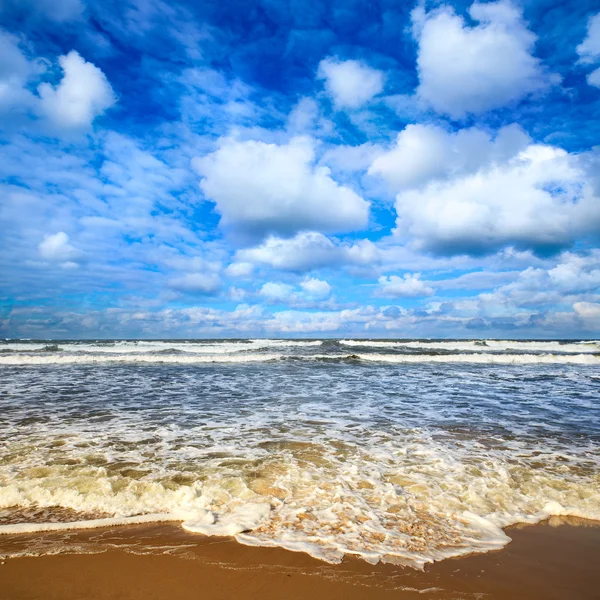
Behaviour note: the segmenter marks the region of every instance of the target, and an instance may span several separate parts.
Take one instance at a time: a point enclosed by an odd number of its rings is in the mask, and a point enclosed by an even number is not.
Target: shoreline
[[[501,550],[448,559],[426,566],[423,571],[390,565],[371,565],[355,557],[346,557],[341,565],[329,565],[305,554],[276,548],[244,546],[231,538],[204,537],[186,532],[175,524],[134,525],[91,530],[0,536],[0,555],[25,552],[42,556],[3,557],[0,567],[0,600],[56,599],[163,599],[176,600],[193,597],[208,599],[232,598],[236,595],[264,600],[305,598],[311,595],[352,600],[366,597],[384,600],[388,598],[417,598],[446,599],[489,598],[522,600],[575,598],[582,600],[597,598],[600,592],[600,576],[596,569],[600,553],[600,522],[554,518],[540,524],[511,527],[505,531],[514,540]]]

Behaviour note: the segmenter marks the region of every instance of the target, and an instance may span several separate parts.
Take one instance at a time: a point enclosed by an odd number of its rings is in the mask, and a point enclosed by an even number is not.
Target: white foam
[[[241,341],[188,341],[184,340],[172,341],[163,341],[159,340],[151,341],[140,340],[107,342],[69,341],[54,340],[43,343],[32,343],[12,342],[0,344],[0,350],[18,352],[38,352],[48,348],[57,347],[63,352],[90,353],[108,353],[119,354],[168,352],[172,351],[205,354],[221,354],[251,351],[273,348],[299,348],[320,346],[323,342],[319,340],[306,341],[302,340],[254,339]]]
[[[57,531],[79,530],[112,527],[128,525],[175,521],[181,521],[181,519],[171,514],[145,514],[132,517],[110,518],[103,518],[70,522],[23,523],[0,525],[0,535],[11,535],[27,533],[33,533]]]
[[[402,364],[403,363],[446,363],[511,364],[567,364],[600,365],[600,355],[590,354],[515,354],[501,353],[445,354],[441,355],[427,354],[405,354],[363,353],[349,355],[329,354],[292,355],[278,353],[248,354],[186,355],[150,354],[105,354],[101,355],[83,354],[79,355],[71,354],[46,353],[37,355],[0,355],[0,365],[59,365],[80,364],[84,365],[116,363],[120,364],[151,363],[176,364],[239,363],[266,362],[292,358],[305,361],[324,360],[357,359],[366,361]]]
[[[501,548],[511,540],[502,529],[516,523],[534,523],[555,515],[569,515],[600,520],[600,476],[577,470],[577,462],[561,462],[557,471],[548,456],[542,465],[536,451],[530,457],[522,445],[517,452],[482,450],[476,444],[444,445],[416,432],[388,441],[349,446],[340,455],[339,441],[334,449],[326,443],[289,445],[265,456],[262,461],[250,460],[247,478],[244,463],[238,468],[210,463],[195,483],[172,489],[173,484],[147,478],[133,480],[108,474],[104,468],[78,467],[45,467],[42,472],[33,471],[25,478],[5,477],[0,490],[0,507],[29,506],[58,506],[79,511],[113,513],[115,517],[66,523],[24,523],[0,526],[0,533],[7,534],[102,527],[159,521],[180,521],[186,530],[207,535],[233,535],[244,544],[274,546],[305,552],[330,563],[340,562],[344,555],[352,554],[372,563],[381,561],[418,567],[449,557]],[[154,465],[158,479],[164,474],[159,461]]]
[[[520,364],[524,365],[531,364],[567,364],[600,365],[600,355],[583,354],[575,355],[543,354],[450,354],[444,355],[416,354],[392,354],[371,353],[357,355],[361,360],[391,363],[419,363],[423,362],[448,363],[503,364]]]
[[[268,519],[271,508],[269,503],[250,503],[236,507],[228,514],[216,519],[215,516],[208,512],[199,519],[185,521],[182,525],[184,529],[191,532],[200,533],[210,536],[234,536],[243,532],[253,530]]]
[[[551,353],[574,353],[578,354],[591,353],[600,353],[600,341],[585,341],[565,343],[553,341],[527,341],[505,340],[475,340],[453,341],[436,340],[426,341],[398,341],[366,340],[340,340],[340,344],[353,347],[394,348],[405,348],[427,350],[486,352],[498,352],[515,351]]]
[[[185,355],[178,355],[143,353],[138,354],[130,352],[126,354],[84,354],[78,355],[73,353],[67,354],[46,353],[37,355],[26,355],[20,354],[4,356],[0,355],[0,365],[40,365],[63,364],[92,364],[115,363],[151,363],[184,364],[223,363],[243,363],[271,361],[280,359],[283,355],[279,354],[237,354]]]

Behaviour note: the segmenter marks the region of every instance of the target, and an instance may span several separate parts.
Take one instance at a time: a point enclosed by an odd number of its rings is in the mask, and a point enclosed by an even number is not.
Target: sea
[[[505,530],[514,524],[533,524],[558,515],[600,520],[600,341],[428,340],[324,340],[232,339],[228,340],[6,340],[0,342],[0,535],[171,521],[197,536],[234,536],[241,544],[278,547],[303,552],[329,563],[338,563],[351,554],[371,563],[383,562],[418,567],[450,557],[499,549],[511,541]]]

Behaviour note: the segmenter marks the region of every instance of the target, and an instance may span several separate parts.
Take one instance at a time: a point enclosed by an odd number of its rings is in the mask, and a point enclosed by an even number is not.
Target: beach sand
[[[539,599],[590,600],[600,598],[600,523],[554,518],[551,522],[506,530],[514,541],[502,550],[443,561],[429,566],[423,571],[389,565],[372,565],[348,556],[341,565],[329,565],[303,554],[275,548],[248,547],[228,538],[209,538],[187,533],[176,525],[164,524],[62,533],[4,536],[0,537],[0,554],[39,553],[45,555],[5,558],[0,566],[0,600],[84,600],[159,600],[254,598],[263,600],[320,598],[353,600],[360,598],[479,599],[534,600]]]

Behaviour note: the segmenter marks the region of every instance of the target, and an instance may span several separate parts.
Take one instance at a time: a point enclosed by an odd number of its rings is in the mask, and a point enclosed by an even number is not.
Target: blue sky
[[[283,336],[591,338],[600,336],[600,11],[593,1],[455,2],[317,1],[5,0],[0,11],[0,336],[34,338]]]

